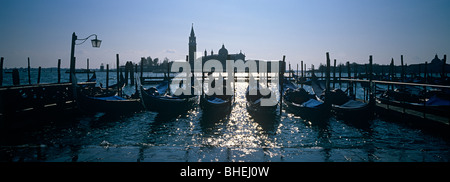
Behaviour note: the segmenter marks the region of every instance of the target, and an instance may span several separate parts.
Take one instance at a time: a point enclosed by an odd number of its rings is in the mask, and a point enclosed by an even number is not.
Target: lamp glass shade
[[[91,42],[92,42],[92,46],[96,48],[99,48],[101,44],[102,41],[98,39],[92,39]]]

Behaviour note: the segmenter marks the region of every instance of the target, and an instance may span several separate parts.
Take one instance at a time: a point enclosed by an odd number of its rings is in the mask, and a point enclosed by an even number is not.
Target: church
[[[210,55],[208,55],[206,50],[205,48],[204,54],[202,58],[202,66],[207,61],[213,59],[220,61],[222,65],[224,72],[226,69],[226,60],[235,60],[233,61],[239,60],[243,60],[245,63],[245,54],[243,54],[241,50],[240,53],[236,54],[229,54],[227,49],[226,49],[224,44],[221,45],[223,46],[219,49],[218,54],[214,54],[214,52],[212,49]],[[188,60],[192,68],[193,68],[195,58],[196,46],[196,39],[193,27],[192,25],[189,40],[189,55]]]

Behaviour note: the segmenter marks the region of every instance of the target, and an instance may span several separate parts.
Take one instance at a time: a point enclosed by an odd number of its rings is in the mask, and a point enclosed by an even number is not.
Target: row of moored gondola
[[[325,90],[323,85],[321,85],[317,78],[313,74],[313,78],[311,81],[311,86],[314,93],[308,93],[304,88],[300,88],[289,82],[285,84],[285,93],[283,97],[289,111],[300,116],[305,119],[312,121],[317,121],[319,122],[328,121],[330,114],[334,114],[337,118],[350,121],[363,122],[369,120],[373,114],[373,107],[375,104],[374,100],[372,99],[367,103],[357,100],[352,96],[350,96],[340,89],[336,89],[328,91]]]
[[[78,105],[82,110],[90,112],[100,112],[120,114],[125,113],[131,113],[146,109],[163,113],[171,113],[189,110],[199,102],[201,107],[205,113],[215,114],[230,113],[234,99],[234,95],[210,95],[204,94],[200,96],[200,100],[196,94],[174,96],[168,92],[169,81],[165,81],[155,87],[145,89],[141,86],[136,89],[136,93],[131,96],[118,96],[117,91],[117,87],[124,87],[123,81],[119,81],[114,87],[106,88],[94,87],[96,88],[77,88],[76,96]],[[330,115],[333,114],[339,119],[355,121],[362,121],[372,118],[375,102],[374,96],[368,103],[357,100],[340,89],[326,91],[317,78],[313,77],[310,84],[314,93],[309,93],[304,89],[297,86],[286,80],[284,80],[283,100],[285,109],[305,119],[313,121],[327,121]],[[435,93],[430,95],[426,101],[413,96],[409,96],[405,93],[398,90],[387,91],[376,99],[382,103],[386,103],[408,107],[427,107],[436,109],[436,112],[440,112],[450,108],[448,99],[442,99],[443,96]],[[258,84],[254,87],[248,86],[245,93],[247,104],[247,111],[253,115],[272,115],[276,113],[278,102],[268,106],[261,106],[262,99],[271,97],[271,95],[262,95],[259,89],[263,87]]]
[[[176,96],[169,94],[168,90],[169,82],[165,81],[157,86],[146,89],[141,86],[137,89],[136,93],[131,96],[118,96],[116,87],[124,87],[123,81],[119,81],[113,88],[102,88],[98,87],[92,88],[77,88],[77,102],[81,110],[89,112],[102,112],[116,114],[131,113],[146,109],[159,112],[172,112],[185,111],[193,107],[200,99],[200,107],[207,113],[230,113],[233,100],[233,95],[211,95],[203,94],[199,100],[197,95],[182,95]],[[298,88],[290,82],[285,81],[283,99],[288,110],[295,113],[306,119],[315,120],[323,120],[327,119],[331,109],[338,115],[345,117],[352,117],[356,115],[368,116],[362,113],[370,111],[368,104],[353,100],[342,94],[340,90],[331,91],[334,99],[325,99],[322,94],[309,94],[303,88]],[[268,106],[261,106],[262,99],[271,97],[272,92],[268,95],[262,95],[259,89],[263,87],[257,83],[255,88],[248,86],[246,92],[247,110],[253,115],[271,115],[276,113],[278,103],[274,103]],[[323,92],[318,82],[313,82],[312,87],[319,93]],[[329,103],[327,101],[334,101]]]

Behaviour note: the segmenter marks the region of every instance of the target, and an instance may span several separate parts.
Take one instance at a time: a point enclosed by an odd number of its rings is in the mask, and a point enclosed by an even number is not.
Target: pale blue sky
[[[450,0],[291,0],[270,1],[264,0],[191,0],[187,1],[175,0],[148,0],[138,1],[84,0],[75,1],[63,0],[0,0],[0,56],[5,57],[5,67],[26,67],[28,56],[31,60],[31,67],[56,67],[57,59],[61,58],[63,67],[69,67],[71,33],[75,31],[79,38],[84,38],[94,33],[103,41],[101,48],[92,48],[89,42],[76,46],[77,67],[86,67],[86,58],[90,58],[91,66],[98,68],[101,63],[115,64],[115,53],[120,54],[121,62],[130,61],[138,62],[141,57],[167,57],[172,60],[184,60],[188,50],[188,37],[193,22],[197,41],[197,50],[203,52],[206,48],[209,53],[212,48],[216,54],[223,42],[230,53],[237,53],[241,50],[250,59],[274,60],[286,55],[286,59],[294,65],[303,60],[307,65],[325,63],[325,53],[330,52],[331,58],[341,62],[348,61],[362,63],[368,62],[369,55],[373,55],[375,63],[386,64],[393,58],[398,63],[402,53],[408,64],[429,61],[437,54],[440,58],[450,52]]]

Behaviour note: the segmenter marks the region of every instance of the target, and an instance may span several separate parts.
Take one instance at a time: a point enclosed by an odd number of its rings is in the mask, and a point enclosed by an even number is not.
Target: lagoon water
[[[55,161],[60,162],[85,161],[100,162],[115,161],[146,162],[159,161],[163,162],[174,161],[180,162],[189,161],[250,161],[254,162],[279,161],[307,161],[330,162],[352,161],[361,162],[448,162],[450,158],[450,145],[449,141],[428,131],[424,131],[395,122],[389,122],[379,118],[369,121],[367,127],[360,127],[332,117],[324,125],[307,121],[284,110],[279,114],[279,107],[275,116],[263,118],[247,113],[244,92],[248,83],[237,83],[236,99],[230,114],[223,116],[212,116],[204,113],[198,106],[183,114],[174,116],[162,116],[155,112],[145,111],[121,117],[98,114],[87,114],[76,111],[68,113],[65,117],[39,117],[20,122],[29,123],[19,128],[8,129],[2,132],[0,142],[0,161]],[[43,82],[56,82],[56,72],[43,72]],[[105,84],[105,72],[97,72],[98,82]],[[126,86],[125,91],[128,95],[134,92],[134,86]],[[86,81],[86,74],[77,75],[79,81]],[[111,74],[110,85],[115,83],[115,74]],[[62,80],[68,80],[68,76],[64,74]],[[359,95],[362,96],[362,90],[358,90]]]

